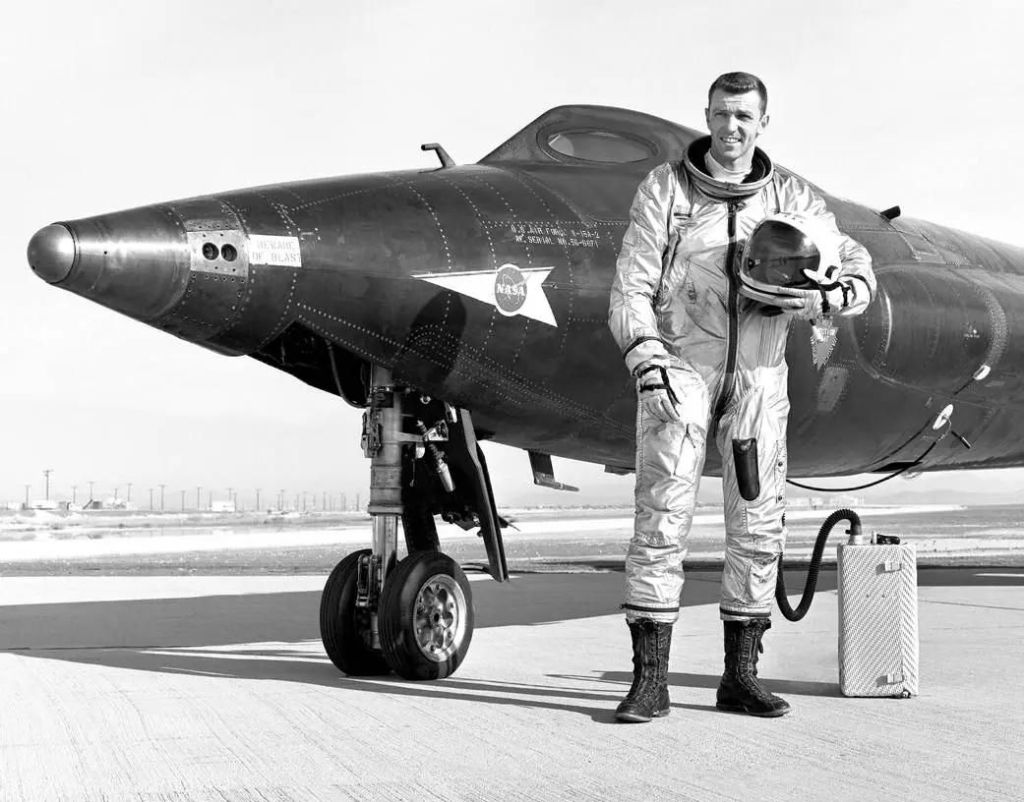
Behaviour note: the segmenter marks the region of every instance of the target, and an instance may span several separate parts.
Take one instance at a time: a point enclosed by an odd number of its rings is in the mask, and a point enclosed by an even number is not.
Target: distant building
[[[59,507],[57,500],[33,500],[26,505],[26,509],[50,511],[56,511]]]
[[[124,499],[109,497],[105,500],[93,499],[86,503],[82,508],[86,510],[116,510],[133,511],[137,510],[137,505]]]
[[[828,506],[839,508],[855,508],[864,504],[864,498],[862,497],[846,494],[838,494],[829,497],[827,501]]]
[[[837,494],[829,496],[813,496],[792,498],[787,501],[787,506],[791,508],[809,508],[814,510],[830,508],[834,509],[847,508],[854,509],[864,505],[865,501],[863,497],[847,494]]]
[[[218,500],[216,501],[211,501],[210,510],[214,512],[236,512],[236,504],[234,500]]]

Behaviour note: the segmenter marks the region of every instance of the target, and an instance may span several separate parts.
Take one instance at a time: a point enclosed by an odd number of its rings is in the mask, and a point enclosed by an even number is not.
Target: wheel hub
[[[446,574],[436,574],[425,581],[417,594],[413,614],[417,645],[422,653],[433,662],[443,662],[452,656],[460,645],[465,634],[466,620],[465,612],[466,600],[461,588],[454,578]]]

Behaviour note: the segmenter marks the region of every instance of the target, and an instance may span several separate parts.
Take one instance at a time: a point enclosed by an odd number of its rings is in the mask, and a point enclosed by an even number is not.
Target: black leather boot
[[[770,692],[757,678],[758,653],[764,650],[761,642],[764,632],[772,626],[769,619],[753,619],[746,621],[725,621],[725,671],[717,692],[717,707],[723,710],[741,712],[760,717],[776,717],[784,715],[790,711],[790,705],[784,700]]]
[[[633,649],[633,683],[626,697],[616,708],[616,720],[624,722],[648,722],[653,717],[660,717],[668,715],[670,708],[667,680],[672,631],[672,624],[658,622],[647,618],[632,622],[627,622],[632,639]]]

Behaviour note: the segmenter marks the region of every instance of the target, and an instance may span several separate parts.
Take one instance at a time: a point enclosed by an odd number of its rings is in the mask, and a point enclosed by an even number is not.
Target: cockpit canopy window
[[[599,130],[562,131],[546,135],[546,146],[556,153],[585,161],[605,163],[629,163],[643,161],[652,157],[657,152],[652,144],[614,132]]]

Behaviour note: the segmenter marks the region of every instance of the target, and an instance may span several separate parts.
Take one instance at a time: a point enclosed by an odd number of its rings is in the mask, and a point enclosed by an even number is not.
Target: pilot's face
[[[706,111],[706,120],[711,136],[711,154],[724,167],[731,169],[749,168],[752,161],[755,142],[768,124],[768,115],[761,113],[761,100],[759,92],[753,90],[739,94],[727,94],[719,89],[713,93],[709,107]]]

